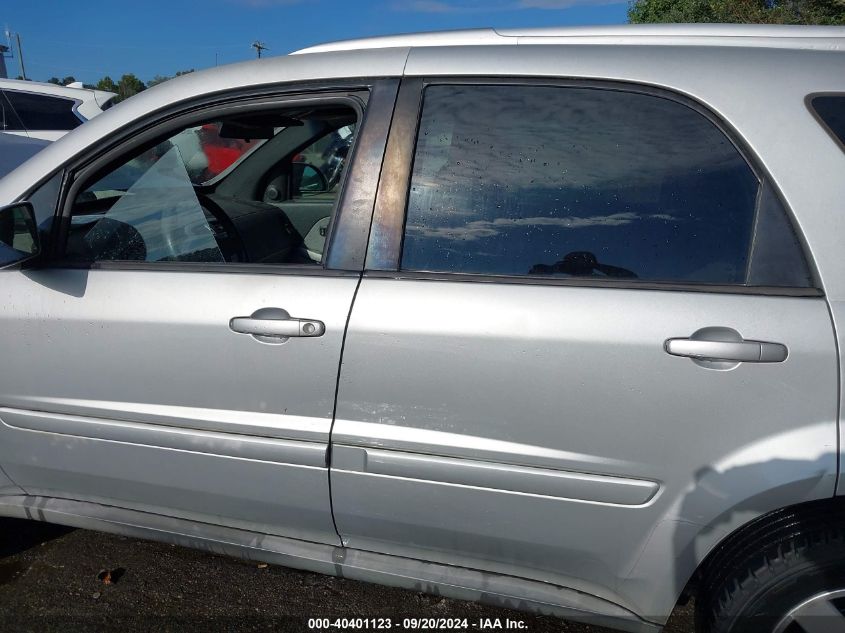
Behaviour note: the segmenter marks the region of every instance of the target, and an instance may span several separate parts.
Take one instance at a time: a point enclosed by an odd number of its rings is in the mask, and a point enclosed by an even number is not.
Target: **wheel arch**
[[[839,452],[835,449],[836,422],[824,422],[796,428],[781,434],[762,438],[692,472],[686,484],[671,491],[664,510],[637,552],[633,552],[629,570],[617,586],[617,595],[641,617],[655,623],[665,623],[679,598],[694,593],[699,580],[732,545],[742,541],[746,535],[789,516],[798,519],[817,506],[841,508],[845,519],[845,501],[834,497]]]
[[[797,535],[806,533],[810,530],[816,530],[821,526],[845,526],[845,497],[834,496],[826,498],[789,505],[764,514],[740,526],[718,542],[698,566],[682,591],[682,596],[697,597],[705,597],[713,592],[714,588],[724,582],[730,572],[732,561],[745,560],[763,547],[770,547]]]

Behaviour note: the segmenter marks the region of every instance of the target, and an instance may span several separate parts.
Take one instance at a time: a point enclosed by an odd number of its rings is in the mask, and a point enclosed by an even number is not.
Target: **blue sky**
[[[205,67],[249,59],[256,56],[249,43],[259,39],[271,49],[264,54],[277,55],[320,42],[393,33],[479,27],[514,27],[625,23],[627,3],[610,0],[198,0],[145,0],[139,3],[122,0],[6,0],[0,9],[0,27],[21,34],[27,76],[36,80],[72,75],[81,81],[94,82],[106,74],[115,79],[130,71],[146,82],[156,74],[171,75],[180,69]],[[10,76],[19,74],[17,59],[6,59]]]

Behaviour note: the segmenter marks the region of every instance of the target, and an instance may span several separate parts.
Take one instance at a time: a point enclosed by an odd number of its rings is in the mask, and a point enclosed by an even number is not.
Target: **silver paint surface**
[[[326,455],[343,331],[358,279],[235,274],[50,269],[3,275],[0,321],[7,358],[26,359],[0,369],[0,463],[11,479],[28,493],[89,500],[193,517],[212,523],[261,526],[262,531],[320,542],[338,543],[330,512]],[[282,345],[266,345],[228,329],[231,317],[275,305],[295,314],[319,314],[327,329],[322,337],[292,338]]]
[[[790,503],[833,495],[837,457],[837,356],[825,299],[376,278],[365,277],[359,289],[347,334],[333,437],[342,458],[347,446],[376,447],[375,454],[391,456],[390,468],[334,464],[331,483],[337,528],[350,547],[455,564],[560,584],[611,600],[648,618],[666,619],[687,579],[717,534],[725,535],[751,517]],[[710,326],[731,327],[747,339],[789,342],[790,356],[784,363],[741,363],[729,372],[703,368],[690,359],[666,354],[663,341]],[[647,501],[629,495],[611,500],[602,487],[580,486],[579,494],[544,496],[532,470],[540,468],[613,481],[641,480],[658,484],[662,490]],[[466,476],[466,469],[485,463],[497,485]],[[662,523],[697,526],[693,531],[654,528]],[[434,465],[421,456],[442,456]]]
[[[585,78],[629,82],[674,90],[711,108],[759,160],[791,210],[826,296],[818,298],[371,278],[361,280],[339,365],[345,323],[359,279],[350,277],[85,270],[6,271],[0,274],[0,334],[4,357],[0,377],[0,513],[157,538],[263,560],[271,552],[281,564],[573,617],[589,617],[630,630],[657,630],[699,562],[730,532],[769,510],[829,496],[845,484],[839,447],[845,282],[840,250],[845,229],[845,154],[811,115],[804,98],[817,92],[845,92],[845,28],[662,26],[427,34],[327,45],[303,54],[191,73],[134,96],[51,145],[0,181],[0,206],[15,201],[49,176],[151,114],[211,93],[367,77]],[[784,362],[741,363],[722,372],[664,352],[664,342],[710,327],[730,328],[748,340],[782,343],[789,352]],[[229,330],[229,319],[271,307],[326,324],[325,335],[268,345]],[[332,520],[325,452],[335,442],[331,492],[342,548]]]

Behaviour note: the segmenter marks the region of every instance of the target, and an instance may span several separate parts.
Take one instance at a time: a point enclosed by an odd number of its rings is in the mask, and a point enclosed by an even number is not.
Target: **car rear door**
[[[291,263],[273,250],[279,230],[287,245],[298,234],[283,212],[260,200],[215,196],[187,181],[189,162],[176,143],[158,139],[173,137],[181,112],[124,140],[106,154],[82,161],[78,171],[70,169],[55,255],[39,269],[3,271],[2,327],[5,359],[0,382],[0,461],[6,474],[30,495],[70,498],[325,543],[338,543],[330,512],[327,450],[344,329],[359,280],[376,181],[396,85],[388,81],[371,86],[293,88],[277,96],[261,97],[257,105],[237,94],[237,111],[274,106],[303,115],[324,110],[328,120],[341,108],[360,123],[353,156],[344,167],[345,182],[335,190],[329,245],[323,263]],[[281,123],[266,148],[289,130],[295,135],[316,121]],[[135,182],[125,193],[103,185],[117,173]],[[216,120],[226,120],[232,109],[218,102],[213,107]],[[202,108],[190,103],[184,117],[203,117]],[[226,246],[237,236],[241,243],[238,248]],[[254,252],[273,254],[262,260]]]
[[[348,327],[332,443],[332,491],[336,526],[348,546],[554,583],[603,597],[655,618],[665,617],[687,577],[673,574],[673,560],[694,560],[694,537],[705,529],[714,539],[734,521],[783,504],[832,494],[836,469],[837,361],[831,319],[781,201],[765,173],[711,114],[686,98],[631,83],[443,79],[404,81],[395,114],[364,275]]]

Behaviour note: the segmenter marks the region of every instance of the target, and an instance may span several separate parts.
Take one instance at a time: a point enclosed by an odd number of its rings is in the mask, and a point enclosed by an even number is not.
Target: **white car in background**
[[[81,82],[67,86],[19,80],[0,79],[0,178],[46,146],[111,106],[116,95],[110,92],[83,88]]]
[[[0,128],[4,132],[52,141],[56,140],[85,121],[101,113],[110,107],[117,94],[109,92],[85,88],[78,82],[67,86],[19,80],[0,79]]]

